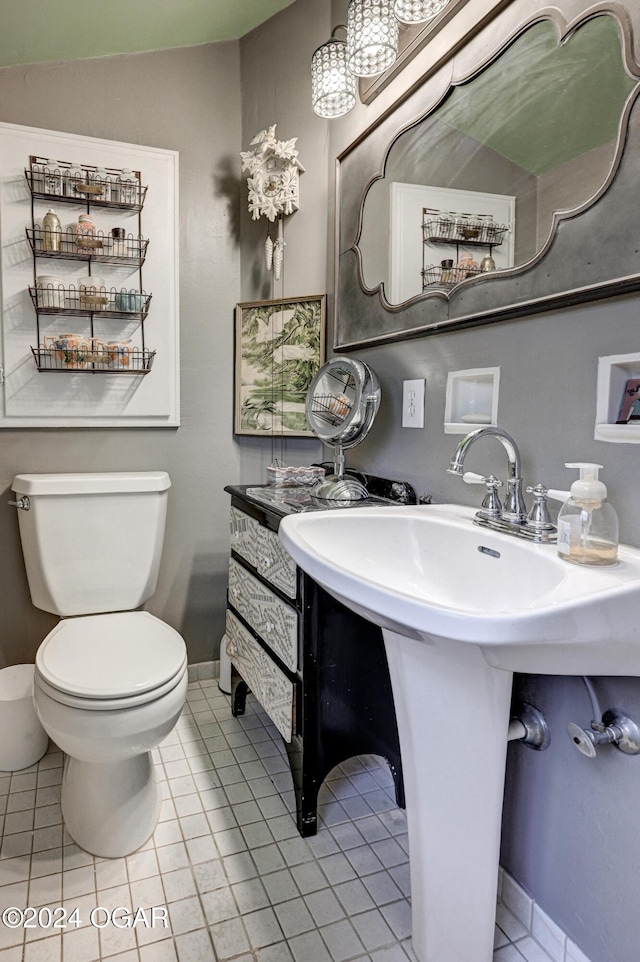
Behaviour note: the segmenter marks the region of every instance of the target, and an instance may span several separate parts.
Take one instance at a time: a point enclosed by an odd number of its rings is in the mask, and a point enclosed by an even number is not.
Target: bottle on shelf
[[[53,159],[46,159],[43,164],[42,168],[43,180],[43,192],[49,194],[58,195],[62,195],[62,175],[57,161]]]
[[[495,238],[495,228],[493,215],[489,213],[490,214],[481,214],[477,215],[477,221],[480,231],[479,240],[486,243],[491,243]]]
[[[479,271],[479,267],[478,263],[471,254],[465,254],[460,259],[455,266],[455,279],[457,283],[467,278],[476,275]]]
[[[440,262],[441,272],[441,282],[450,284],[455,282],[455,273],[453,269],[453,259],[445,259]]]
[[[440,237],[445,238],[451,238],[455,224],[455,217],[454,212],[442,210],[438,212],[437,219],[437,232]]]
[[[460,213],[457,220],[457,234],[464,239],[474,239],[474,232],[473,218],[470,213]],[[476,230],[475,235],[477,237],[477,232]]]
[[[97,231],[96,226],[89,214],[81,214],[75,227],[76,245],[78,251],[88,253],[97,253],[102,247],[102,241],[97,236]]]
[[[110,293],[107,289],[105,279],[97,276],[88,274],[78,278],[79,306],[82,310],[100,311],[109,309],[110,301]]]
[[[32,192],[37,193],[42,193],[44,190],[44,170],[43,172],[44,163],[39,159],[32,160],[30,171],[30,184]]]
[[[82,195],[77,191],[76,187],[86,182],[86,174],[78,163],[72,163],[66,175],[65,185],[66,187],[66,195],[72,197],[79,197]]]
[[[123,168],[120,173],[119,180],[119,202],[125,204],[135,204],[137,200],[137,180],[132,170],[127,168]]]
[[[93,180],[95,185],[101,188],[101,193],[96,196],[98,200],[105,201],[111,201],[112,189],[111,191],[112,183],[111,178],[107,173],[106,169],[102,167],[97,167],[93,176]]]
[[[38,307],[51,308],[66,308],[64,279],[58,275],[45,274],[36,276],[36,295]]]
[[[61,251],[61,240],[62,232],[60,219],[54,209],[49,208],[43,218],[42,223],[42,249],[45,251]]]
[[[111,228],[112,243],[111,241],[111,254],[114,256],[127,256],[128,252],[127,247],[127,243],[125,235],[125,228]]]

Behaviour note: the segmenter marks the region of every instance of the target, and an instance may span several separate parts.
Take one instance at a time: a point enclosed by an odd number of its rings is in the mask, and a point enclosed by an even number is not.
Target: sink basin
[[[353,511],[300,514],[287,517],[280,524],[280,538],[297,564],[343,604],[382,627],[393,690],[403,764],[410,852],[413,951],[420,962],[492,962],[504,777],[513,672],[640,676],[640,550],[621,546],[617,566],[587,569],[559,559],[554,545],[539,545],[473,525],[474,509],[453,505],[363,507]]]
[[[558,557],[555,546],[536,544],[473,525],[474,509],[449,504],[441,505],[364,508],[329,516],[324,512],[288,518],[281,528],[281,539],[298,564],[344,604],[385,628],[416,638],[439,638],[480,645],[488,664],[515,671],[556,674],[635,674],[634,665],[640,674],[640,620],[637,615],[640,598],[640,550],[621,546],[618,565],[598,568],[570,565]]]

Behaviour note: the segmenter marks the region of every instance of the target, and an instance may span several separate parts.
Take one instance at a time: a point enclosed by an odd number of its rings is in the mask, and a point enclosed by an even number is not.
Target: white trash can
[[[34,664],[23,664],[0,670],[0,771],[15,771],[29,767],[39,760],[46,752],[48,745],[48,736],[39,721],[34,708],[32,691],[33,687]]]
[[[221,692],[227,694],[231,694],[231,662],[226,649],[227,636],[224,634],[220,644],[220,666],[218,687]]]

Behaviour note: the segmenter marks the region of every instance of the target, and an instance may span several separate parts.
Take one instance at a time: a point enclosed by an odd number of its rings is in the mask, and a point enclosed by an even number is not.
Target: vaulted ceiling
[[[43,62],[54,62],[155,50],[237,39],[291,4],[294,0],[102,0],[21,0],[0,0],[0,67]]]

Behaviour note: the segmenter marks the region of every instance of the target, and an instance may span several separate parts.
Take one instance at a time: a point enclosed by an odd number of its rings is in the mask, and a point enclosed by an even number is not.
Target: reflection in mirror
[[[555,24],[545,19],[526,29],[495,61],[469,81],[452,89],[436,110],[397,137],[388,152],[383,177],[373,182],[365,197],[359,243],[363,286],[370,293],[382,283],[385,302],[394,306],[431,293],[442,296],[471,278],[482,281],[482,274],[525,265],[544,252],[554,232],[554,213],[576,211],[598,196],[607,180],[616,154],[622,110],[637,81],[625,71],[617,24],[606,14],[594,16],[559,44]]]

